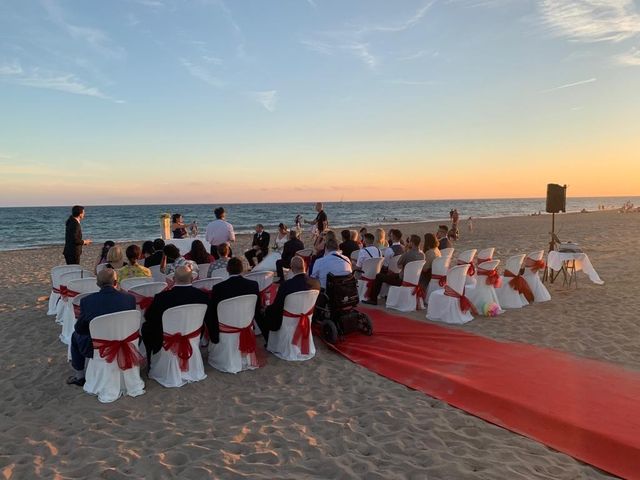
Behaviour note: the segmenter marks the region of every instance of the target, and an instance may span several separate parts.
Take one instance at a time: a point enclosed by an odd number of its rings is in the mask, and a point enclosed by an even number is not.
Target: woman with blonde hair
[[[376,228],[375,235],[375,239],[374,246],[376,246],[379,250],[383,251],[384,250],[389,246],[386,239],[386,233],[384,229],[382,228]]]
[[[123,252],[120,246],[116,245],[116,246],[111,247],[107,253],[107,262],[106,268],[110,268],[116,270],[121,268],[125,265]]]

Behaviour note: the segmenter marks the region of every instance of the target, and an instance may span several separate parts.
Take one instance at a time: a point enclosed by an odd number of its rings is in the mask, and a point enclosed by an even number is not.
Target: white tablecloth
[[[585,253],[576,253],[552,251],[548,253],[547,265],[551,270],[560,271],[565,261],[571,261],[575,260],[575,268],[576,272],[582,270],[590,279],[594,283],[600,285],[604,284],[592,265],[588,257]]]
[[[184,255],[190,251],[192,242],[197,239],[202,241],[204,245],[206,250],[209,251],[210,244],[206,241],[204,237],[199,236],[194,238],[171,239],[164,242],[167,244],[172,244],[176,246],[180,251],[181,255]]]

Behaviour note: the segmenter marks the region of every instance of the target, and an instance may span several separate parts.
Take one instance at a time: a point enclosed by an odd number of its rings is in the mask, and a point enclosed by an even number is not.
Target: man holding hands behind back
[[[77,205],[72,207],[72,215],[66,220],[65,237],[65,244],[63,254],[67,265],[74,264],[79,264],[83,246],[91,244],[91,239],[83,240],[80,222],[84,217],[84,207]]]

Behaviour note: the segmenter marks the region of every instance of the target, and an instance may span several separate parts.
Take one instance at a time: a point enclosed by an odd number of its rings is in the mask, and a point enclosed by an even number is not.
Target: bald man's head
[[[295,256],[291,259],[290,263],[290,267],[292,272],[296,275],[300,273],[304,273],[305,271],[305,265],[304,261],[301,257],[297,256]]]
[[[186,265],[182,265],[184,266],[177,267],[175,271],[174,278],[175,284],[182,285],[192,284],[192,268]]]
[[[97,279],[96,284],[101,288],[109,286],[114,286],[117,281],[117,274],[115,270],[110,268],[105,268],[97,274]]]

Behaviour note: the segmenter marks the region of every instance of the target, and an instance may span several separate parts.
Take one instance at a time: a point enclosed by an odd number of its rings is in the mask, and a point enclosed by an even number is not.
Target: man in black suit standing
[[[190,304],[207,304],[209,300],[208,295],[202,291],[192,286],[192,271],[189,265],[184,265],[176,268],[174,276],[175,286],[170,290],[164,291],[156,294],[151,304],[146,311],[144,316],[145,320],[141,329],[142,337],[147,353],[148,364],[150,368],[151,355],[158,352],[162,348],[163,342],[163,330],[162,317],[165,311],[173,307]]]
[[[66,220],[65,237],[65,244],[63,254],[67,264],[79,264],[83,245],[87,245],[91,244],[91,240],[83,240],[80,222],[84,217],[85,213],[84,207],[76,205],[72,207],[72,215]]]
[[[76,374],[67,379],[67,384],[83,386],[85,382],[85,359],[93,357],[93,343],[90,335],[89,324],[95,318],[101,315],[136,309],[136,302],[134,296],[116,290],[117,275],[114,269],[106,268],[97,273],[97,284],[101,290],[83,298],[80,302],[80,316],[76,322],[72,336],[70,349],[72,366]]]
[[[263,335],[266,344],[268,341],[269,332],[281,329],[285,299],[287,295],[297,292],[312,290],[320,290],[320,282],[316,279],[311,278],[306,274],[304,260],[300,257],[294,257],[291,261],[291,270],[295,276],[281,284],[273,304],[266,307],[264,316],[257,317],[257,323]]]
[[[229,260],[227,264],[228,279],[218,284],[213,286],[205,318],[205,323],[209,333],[211,343],[219,343],[219,325],[217,309],[219,303],[224,300],[244,295],[256,295],[257,299],[255,309],[254,318],[258,318],[260,311],[260,304],[259,287],[257,282],[242,277],[243,265],[241,258],[234,257]]]
[[[262,261],[263,257],[267,255],[269,251],[270,236],[268,232],[265,232],[262,224],[257,224],[255,230],[256,232],[253,237],[252,246],[250,250],[246,251],[244,255],[249,263],[250,267],[254,266],[261,261]]]
[[[276,261],[277,274],[280,282],[284,281],[284,275],[283,268],[290,268],[290,264],[297,251],[304,249],[304,243],[299,239],[299,235],[297,231],[292,229],[289,233],[289,240],[284,244],[281,259]]]

